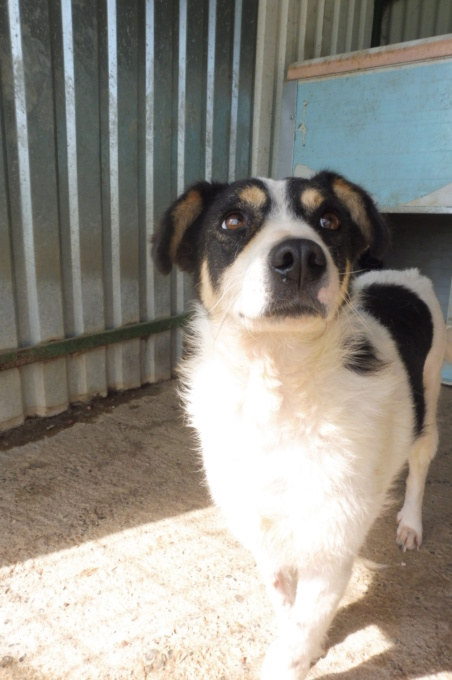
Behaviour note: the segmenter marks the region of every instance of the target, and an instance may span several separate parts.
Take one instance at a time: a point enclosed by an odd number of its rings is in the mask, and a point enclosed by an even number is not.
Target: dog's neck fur
[[[285,378],[295,371],[299,374],[301,366],[307,373],[311,365],[316,367],[328,364],[337,369],[338,352],[342,352],[341,348],[346,346],[345,337],[353,334],[349,317],[340,309],[337,317],[331,320],[321,318],[285,320],[281,322],[265,320],[259,323],[247,324],[226,316],[218,319],[209,315],[203,310],[198,310],[196,328],[201,333],[203,341],[207,342],[213,354],[218,354],[226,363],[233,362],[236,366],[242,359],[243,365],[242,369],[246,373],[249,366],[256,362],[263,362],[273,366]]]
[[[203,309],[199,308],[193,324],[194,334],[191,356],[182,368],[182,380],[188,384],[195,374],[199,376],[204,370],[206,380],[224,393],[228,406],[242,412],[248,418],[265,423],[269,418],[282,419],[285,412],[310,414],[314,403],[326,407],[329,402],[336,410],[335,395],[331,394],[331,385],[338,383],[334,379],[339,367],[343,366],[346,351],[343,342],[344,330],[348,325],[346,319],[329,321],[316,319],[308,325],[296,320],[288,326],[287,321],[277,330],[277,324],[256,330],[246,327],[230,317],[219,320],[211,319]],[[212,400],[217,397],[212,392]]]

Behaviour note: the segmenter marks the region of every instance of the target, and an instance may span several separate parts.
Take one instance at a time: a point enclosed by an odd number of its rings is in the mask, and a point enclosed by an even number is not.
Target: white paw
[[[419,549],[422,542],[422,521],[406,512],[403,509],[398,513],[397,518],[399,525],[397,530],[396,539],[397,542],[404,552],[407,550]]]
[[[310,664],[302,659],[292,660],[288,658],[287,650],[279,641],[275,641],[269,648],[266,654],[263,665],[261,675],[261,680],[304,680],[309,670]]]

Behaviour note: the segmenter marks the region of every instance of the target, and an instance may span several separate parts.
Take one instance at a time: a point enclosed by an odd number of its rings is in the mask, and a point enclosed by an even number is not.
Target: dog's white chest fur
[[[370,526],[380,508],[388,483],[404,461],[404,452],[409,444],[412,416],[410,412],[406,377],[402,371],[388,380],[380,376],[363,380],[343,367],[338,359],[337,324],[317,338],[303,338],[296,335],[280,338],[271,336],[256,346],[252,337],[237,337],[225,322],[220,332],[202,314],[196,322],[203,351],[187,362],[184,372],[189,384],[186,395],[188,412],[199,434],[207,478],[214,498],[224,511],[235,534],[256,553],[268,542],[280,560],[288,564],[298,561],[302,553],[306,561],[326,549],[342,554],[356,551],[361,540],[363,525]],[[387,407],[395,402],[401,405],[396,417],[393,409]],[[401,428],[396,424],[401,421],[409,425]],[[355,418],[359,408],[360,420]]]

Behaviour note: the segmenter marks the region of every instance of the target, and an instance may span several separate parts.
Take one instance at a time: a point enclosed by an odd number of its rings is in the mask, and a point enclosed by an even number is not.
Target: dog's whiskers
[[[214,312],[215,310],[223,300],[236,283],[236,279],[233,279],[225,288],[221,295],[215,303],[209,310],[210,313]]]
[[[347,311],[351,311],[352,313],[359,321],[366,330],[370,333],[370,329],[365,319],[358,309],[357,309],[355,305],[351,300],[348,292],[344,299],[344,311],[347,318]]]

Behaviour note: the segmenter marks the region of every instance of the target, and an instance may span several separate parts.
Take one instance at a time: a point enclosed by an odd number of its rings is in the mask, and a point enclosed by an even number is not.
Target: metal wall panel
[[[205,177],[226,180],[246,176],[250,173],[252,111],[258,0],[0,0],[0,353],[4,355],[13,348],[36,347],[65,338],[82,338],[111,329],[127,329],[159,317],[172,317],[184,311],[191,294],[189,283],[178,272],[166,280],[155,273],[149,258],[149,241],[155,222],[178,192],[195,180]],[[179,331],[169,331],[155,335],[128,334],[131,339],[43,362],[10,361],[0,373],[0,429],[21,423],[27,415],[48,415],[63,410],[72,401],[169,377],[181,348]]]
[[[381,44],[384,45],[437,36],[452,32],[452,3],[448,0],[392,0],[386,4],[381,27]]]

